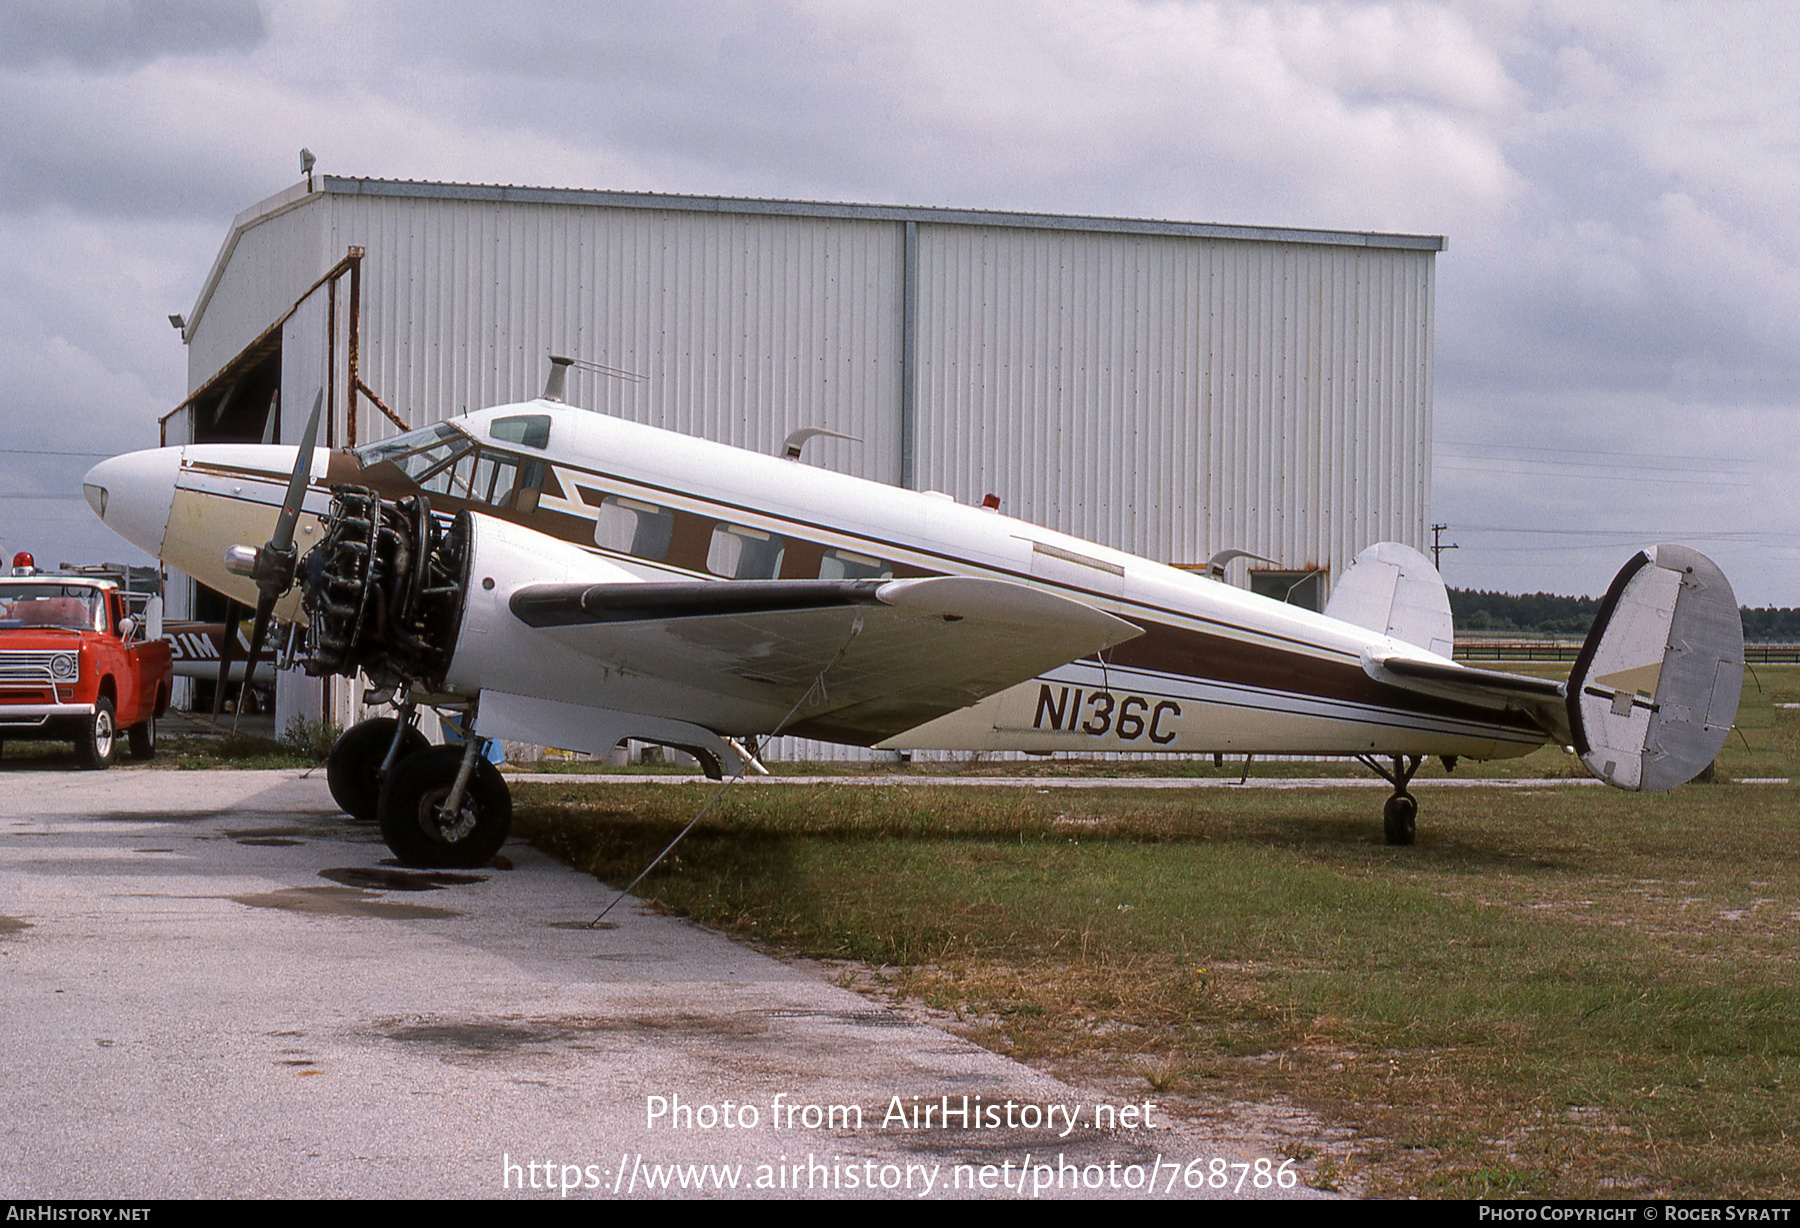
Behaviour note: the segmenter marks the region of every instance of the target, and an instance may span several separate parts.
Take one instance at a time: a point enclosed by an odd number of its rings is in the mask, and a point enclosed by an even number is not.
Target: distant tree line
[[[1540,593],[1517,595],[1494,592],[1452,589],[1448,590],[1456,631],[1492,635],[1512,632],[1574,638],[1585,636],[1598,612],[1600,599]],[[1741,608],[1745,639],[1754,642],[1800,643],[1800,608]]]

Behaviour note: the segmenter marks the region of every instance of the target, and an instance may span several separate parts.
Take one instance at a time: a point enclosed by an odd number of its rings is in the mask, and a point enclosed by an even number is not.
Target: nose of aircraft
[[[84,493],[90,505],[108,527],[147,552],[160,558],[181,462],[181,448],[164,448],[134,452],[114,457],[96,464],[84,477]]]

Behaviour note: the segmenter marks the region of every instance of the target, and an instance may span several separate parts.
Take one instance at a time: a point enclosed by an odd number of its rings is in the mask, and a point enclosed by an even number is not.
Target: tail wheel
[[[1397,846],[1411,846],[1415,839],[1415,822],[1418,808],[1416,800],[1410,793],[1400,792],[1389,798],[1384,807],[1384,835],[1386,844]]]
[[[463,759],[463,747],[442,746],[415,753],[398,764],[382,788],[378,818],[383,839],[403,865],[425,868],[466,869],[484,867],[499,852],[509,832],[512,809],[508,787],[495,766],[478,758],[461,806],[453,814],[445,809]]]

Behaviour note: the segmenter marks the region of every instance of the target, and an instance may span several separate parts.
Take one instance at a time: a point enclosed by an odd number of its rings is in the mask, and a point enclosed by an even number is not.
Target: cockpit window
[[[446,423],[439,423],[412,431],[355,449],[354,454],[365,467],[414,453],[446,440],[466,439],[460,431]]]
[[[424,492],[524,511],[534,510],[545,481],[545,463],[488,448],[477,449],[473,440],[452,426],[442,423],[357,449],[355,454],[365,467],[384,462],[394,463]],[[495,422],[494,437],[540,447],[548,441],[548,415],[524,415]],[[510,422],[528,424],[502,432],[501,427]],[[541,430],[529,426],[541,422]]]
[[[473,443],[465,437],[458,436],[396,460],[400,467],[425,491],[446,494],[461,498],[469,498],[473,471],[475,467]]]
[[[544,414],[532,414],[511,416],[494,420],[490,428],[490,437],[497,441],[511,443],[540,450],[548,448],[551,418]]]
[[[51,628],[104,631],[108,626],[106,604],[100,589],[78,585],[0,585],[0,627],[17,628]]]

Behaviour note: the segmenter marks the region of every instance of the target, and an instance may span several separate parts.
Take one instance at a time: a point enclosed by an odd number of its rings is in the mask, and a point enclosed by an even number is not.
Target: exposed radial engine
[[[424,495],[389,502],[366,487],[335,486],[322,541],[305,558],[302,608],[307,616],[305,672],[314,676],[363,673],[370,682],[368,700],[383,703],[417,682],[428,691],[437,691],[454,651],[468,577],[470,524],[467,512],[452,518],[433,513]]]

